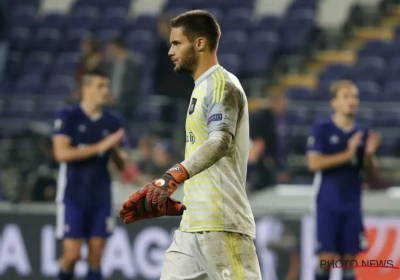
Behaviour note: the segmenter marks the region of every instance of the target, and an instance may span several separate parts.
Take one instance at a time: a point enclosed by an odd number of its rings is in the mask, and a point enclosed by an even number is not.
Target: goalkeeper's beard
[[[192,74],[194,71],[198,61],[194,45],[186,51],[187,52],[182,55],[182,60],[178,61],[179,65],[177,65],[173,70],[177,73],[187,73]]]

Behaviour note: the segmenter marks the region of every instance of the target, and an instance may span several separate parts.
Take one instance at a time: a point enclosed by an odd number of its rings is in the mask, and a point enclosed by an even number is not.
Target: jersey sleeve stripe
[[[217,69],[216,73],[215,73],[218,80],[218,82],[217,97],[216,102],[220,102],[220,101],[222,94],[221,89],[222,91],[222,80],[220,75],[220,71],[218,70]]]
[[[216,73],[215,71],[212,75],[213,83],[214,83],[213,88],[213,90],[212,95],[213,93],[212,99],[212,103],[215,103],[217,99],[217,96],[216,96],[218,88],[218,79],[216,75]]]
[[[221,82],[220,87],[221,85],[219,93],[220,94],[218,102],[222,102],[225,90],[225,77],[223,72],[221,68],[218,72],[220,76],[220,77]]]
[[[212,77],[214,82],[213,95],[212,102],[214,103],[221,102],[223,98],[223,96],[225,85],[225,78],[223,74],[222,70],[218,70],[212,74]]]

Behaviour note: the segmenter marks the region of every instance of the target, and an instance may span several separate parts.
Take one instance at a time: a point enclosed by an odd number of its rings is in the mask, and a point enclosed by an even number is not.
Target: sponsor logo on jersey
[[[194,144],[196,140],[195,141],[195,137],[193,133],[191,132],[190,131],[188,135],[186,135],[186,142],[189,143]]]
[[[190,116],[193,112],[194,112],[197,101],[197,100],[196,98],[192,98],[189,108],[189,112],[188,112]]]
[[[222,113],[217,113],[219,114],[215,114],[209,117],[208,120],[208,124],[210,124],[212,122],[218,121],[222,121]]]

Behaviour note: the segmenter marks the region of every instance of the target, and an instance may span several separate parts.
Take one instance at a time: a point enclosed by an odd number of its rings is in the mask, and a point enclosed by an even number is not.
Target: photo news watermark
[[[347,269],[356,268],[377,268],[396,269],[400,269],[400,267],[394,266],[395,262],[392,260],[378,260],[371,259],[367,260],[320,260],[319,263],[320,268],[326,268],[328,267],[332,269],[337,268]]]

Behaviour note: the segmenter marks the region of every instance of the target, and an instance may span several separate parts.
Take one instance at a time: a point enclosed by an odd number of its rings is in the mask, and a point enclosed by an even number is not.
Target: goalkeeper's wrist
[[[183,182],[188,179],[189,179],[189,175],[185,167],[182,165],[178,163],[179,164],[176,164],[172,167],[166,171],[166,175],[167,174],[173,177],[176,182],[179,183]]]

